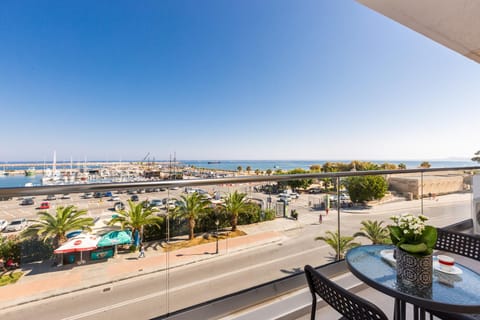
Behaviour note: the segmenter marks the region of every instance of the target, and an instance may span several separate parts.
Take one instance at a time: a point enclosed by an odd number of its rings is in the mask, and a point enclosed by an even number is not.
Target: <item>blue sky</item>
[[[0,161],[29,160],[51,160],[55,149],[58,160],[83,159],[113,160],[142,159],[148,152],[157,159],[166,159],[175,152],[178,159],[432,159],[455,157],[469,158],[479,149],[480,117],[478,81],[478,64],[376,13],[352,0],[320,1],[309,0],[163,1],[3,1],[0,15]]]

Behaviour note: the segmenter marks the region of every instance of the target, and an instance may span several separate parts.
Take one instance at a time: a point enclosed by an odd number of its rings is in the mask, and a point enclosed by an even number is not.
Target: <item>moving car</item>
[[[50,207],[50,205],[48,201],[44,201],[46,202],[42,202],[39,208],[40,209],[49,209]]]
[[[25,218],[21,218],[23,219],[17,219],[10,221],[10,222],[5,229],[5,231],[10,232],[16,231],[20,231],[22,230],[27,226],[27,222]]]

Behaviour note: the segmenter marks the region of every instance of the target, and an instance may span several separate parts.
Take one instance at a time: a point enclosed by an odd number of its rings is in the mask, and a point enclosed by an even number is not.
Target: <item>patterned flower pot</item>
[[[432,255],[420,257],[415,256],[408,253],[396,247],[396,257],[397,279],[398,282],[406,286],[425,287],[431,287],[432,283],[432,276],[433,270],[432,259]]]

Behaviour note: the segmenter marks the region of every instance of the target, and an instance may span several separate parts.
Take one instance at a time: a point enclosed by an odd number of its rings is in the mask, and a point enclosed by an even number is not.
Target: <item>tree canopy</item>
[[[473,155],[476,155],[472,158],[471,159],[472,161],[479,162],[480,164],[480,151],[478,151]]]
[[[302,188],[306,189],[313,183],[313,179],[298,179],[296,180],[292,180],[284,181],[277,183],[281,186],[288,186],[293,190],[297,190],[295,189]],[[302,174],[309,173],[305,170],[300,168],[296,168],[291,170],[286,173],[289,174]]]
[[[246,199],[247,193],[240,193],[236,190],[232,193],[228,194],[225,200],[224,208],[227,213],[231,215],[231,221],[232,231],[236,231],[237,226],[238,222],[238,216],[247,210],[248,205],[247,198]]]
[[[382,176],[355,176],[353,177],[349,177],[345,179],[345,185],[352,201],[355,202],[363,202],[380,199],[384,196],[387,190],[388,186],[386,179]]]
[[[210,203],[205,196],[195,192],[188,195],[182,195],[181,200],[177,201],[177,205],[174,211],[174,216],[189,220],[189,240],[194,239],[194,232],[196,221],[210,210]]]
[[[132,236],[134,236],[137,230],[140,234],[140,239],[143,240],[143,232],[144,226],[149,225],[154,225],[160,227],[162,219],[154,214],[158,211],[153,210],[149,207],[144,207],[144,202],[136,203],[128,199],[128,210],[120,210],[118,214],[110,220],[108,224],[111,225],[120,224],[122,229],[130,228],[132,232]]]
[[[66,235],[68,232],[76,230],[82,230],[91,231],[91,226],[95,225],[92,217],[85,217],[87,210],[78,210],[75,206],[71,205],[66,207],[61,206],[57,207],[54,214],[50,214],[49,212],[45,211],[38,212],[39,218],[38,220],[34,220],[32,224],[23,232],[23,235],[28,236],[35,235],[41,237],[45,241],[53,238],[54,245],[57,246],[63,243],[67,240]]]

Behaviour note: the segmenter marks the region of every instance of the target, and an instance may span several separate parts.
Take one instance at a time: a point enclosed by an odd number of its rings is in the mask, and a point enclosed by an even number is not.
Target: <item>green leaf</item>
[[[427,251],[428,249],[427,245],[425,243],[413,244],[404,244],[406,243],[402,244],[399,247],[405,251],[411,253],[422,253]]]
[[[402,233],[401,229],[397,226],[388,226],[388,228],[390,232],[390,237],[394,245],[398,245],[397,244],[402,238]]]
[[[437,239],[437,230],[435,227],[429,226],[425,226],[421,239],[421,242],[424,242],[428,248],[432,248],[435,246]]]

